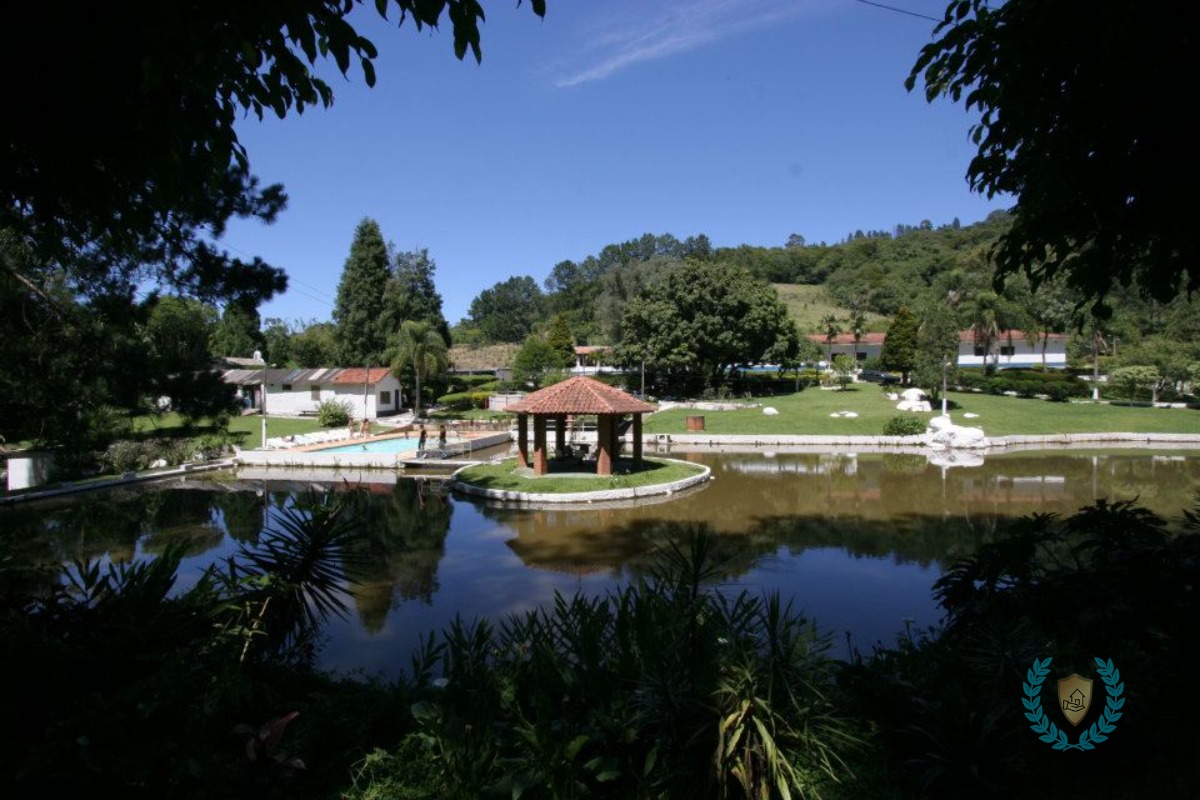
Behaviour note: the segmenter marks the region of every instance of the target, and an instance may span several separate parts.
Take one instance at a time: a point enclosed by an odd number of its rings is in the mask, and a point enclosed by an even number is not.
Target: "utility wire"
[[[938,23],[943,22],[943,19],[929,16],[921,13],[868,0],[854,0],[856,2],[886,10]]]

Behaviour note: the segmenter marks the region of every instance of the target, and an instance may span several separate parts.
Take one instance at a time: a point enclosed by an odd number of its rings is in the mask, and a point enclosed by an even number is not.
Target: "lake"
[[[675,533],[706,528],[717,534],[731,588],[777,589],[812,616],[833,637],[833,655],[845,656],[848,642],[865,650],[875,641],[892,642],[907,626],[926,627],[940,618],[929,591],[948,563],[972,550],[1015,517],[1038,512],[1067,514],[1098,499],[1131,499],[1172,520],[1194,504],[1200,485],[1200,453],[1124,451],[1025,452],[990,455],[980,466],[941,468],[914,454],[707,453],[676,451],[670,455],[711,466],[716,480],[700,488],[672,498],[630,506],[524,510],[446,496],[437,481],[400,478],[368,486],[368,532],[356,546],[366,565],[358,570],[349,619],[331,622],[320,658],[324,667],[394,676],[406,668],[419,635],[448,624],[456,615],[497,617],[550,602],[555,591],[599,594],[646,571],[655,549]],[[273,471],[270,479],[246,471],[76,496],[73,500],[0,510],[0,519],[16,557],[30,562],[152,557],[173,541],[187,545],[180,585],[193,583],[204,567],[255,541],[300,492],[338,487]]]

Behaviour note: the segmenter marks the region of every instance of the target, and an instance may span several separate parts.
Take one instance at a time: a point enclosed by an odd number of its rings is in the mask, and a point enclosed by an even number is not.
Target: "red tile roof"
[[[878,332],[870,332],[862,334],[859,345],[877,344],[881,345],[884,341],[886,337],[886,333]],[[843,333],[833,338],[833,344],[842,345],[850,345],[854,344],[854,339],[853,334]],[[824,344],[828,342],[824,334],[810,334],[807,338],[814,342]]]
[[[655,410],[655,406],[642,401],[623,391],[586,376],[577,376],[532,393],[515,404],[509,406],[504,410],[516,413],[543,414],[607,414],[648,413]]]
[[[335,385],[356,384],[361,385],[365,383],[370,384],[376,384],[386,378],[390,370],[385,368],[373,368],[369,370],[362,368],[347,368],[342,370],[329,381]]]

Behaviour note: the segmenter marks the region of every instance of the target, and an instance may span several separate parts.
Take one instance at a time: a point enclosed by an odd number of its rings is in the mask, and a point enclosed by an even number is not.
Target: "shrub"
[[[189,456],[194,456],[206,460],[219,458],[231,452],[234,438],[228,431],[220,431],[220,432],[204,435],[193,440],[189,444]]]
[[[884,424],[883,434],[889,436],[900,436],[919,435],[924,433],[927,427],[926,418],[911,414],[898,414]]]
[[[323,427],[339,427],[348,425],[351,418],[351,405],[347,400],[329,399],[319,403],[317,407],[317,417],[319,425]]]
[[[119,473],[141,470],[147,468],[151,460],[146,447],[141,442],[126,440],[120,440],[109,445],[105,451],[101,461],[103,466],[112,472]]]
[[[449,411],[464,411],[485,408],[491,392],[486,391],[474,391],[470,392],[462,392],[443,395],[437,401],[438,405]]]
[[[841,757],[856,741],[829,696],[834,665],[826,655],[829,641],[777,594],[726,596],[709,585],[722,568],[714,559],[716,539],[701,529],[684,543],[675,541],[649,577],[601,598],[556,595],[553,607],[511,616],[501,623],[454,621],[441,637],[430,637],[414,661],[414,674],[424,698],[411,708],[431,757],[439,764],[438,776],[416,775],[418,784],[441,783],[435,796],[464,797],[527,795],[542,797],[694,797],[698,786],[714,787],[706,796],[747,797],[812,796],[847,772]],[[367,779],[402,796],[410,754],[402,749],[391,766],[377,757]]]

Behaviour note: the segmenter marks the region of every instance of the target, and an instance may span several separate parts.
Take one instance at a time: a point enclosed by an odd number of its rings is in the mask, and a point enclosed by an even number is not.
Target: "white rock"
[[[916,388],[910,388],[903,391],[900,396],[903,400],[910,401],[920,401],[926,399],[926,394],[923,390]]]
[[[763,414],[769,416],[774,416],[780,414],[776,408],[767,406],[763,408]]]
[[[842,416],[848,418],[855,418],[859,416],[857,412],[849,411],[842,412]]]
[[[969,419],[974,419],[979,417],[979,415],[971,412],[965,412],[962,416]]]
[[[989,447],[990,443],[981,428],[956,426],[948,416],[938,416],[931,419],[929,423],[929,429],[926,434],[926,444],[931,447],[948,449],[965,448],[984,448]]]
[[[927,413],[932,411],[930,403],[925,400],[903,400],[896,405],[896,409],[900,411],[906,411]]]
[[[154,469],[167,467],[168,463],[165,459],[161,459],[161,458],[154,461],[150,464],[150,468]]]

